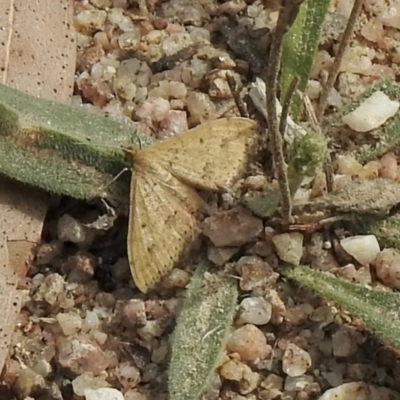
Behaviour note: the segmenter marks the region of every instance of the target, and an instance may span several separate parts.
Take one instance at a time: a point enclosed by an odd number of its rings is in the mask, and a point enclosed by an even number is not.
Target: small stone
[[[84,28],[85,30],[92,31],[100,30],[103,28],[107,18],[107,12],[102,10],[85,10],[81,12],[76,16],[76,22],[78,26]]]
[[[121,49],[125,50],[129,50],[136,51],[139,47],[141,36],[140,29],[137,27],[133,27],[133,28],[121,34],[118,38],[118,43]]]
[[[354,176],[358,174],[359,174],[362,169],[362,164],[359,163],[354,157],[355,156],[345,155],[339,155],[336,160],[335,162],[337,167],[337,174],[341,175],[345,175]]]
[[[71,336],[75,334],[81,329],[82,325],[82,318],[77,314],[73,312],[69,312],[71,313],[61,313],[57,314],[56,318],[59,324],[64,335],[69,336]]]
[[[290,232],[292,233],[287,233],[275,235],[272,239],[272,241],[275,246],[278,256],[282,261],[295,265],[299,265],[303,254],[303,240],[304,238],[302,234],[298,232]]]
[[[110,388],[100,388],[95,390],[91,389],[86,389],[84,392],[85,400],[124,400],[124,397],[122,393],[116,389]]]
[[[165,38],[162,43],[162,48],[166,56],[170,56],[192,45],[193,43],[190,34],[186,33],[175,33]]]
[[[216,212],[211,217],[207,218],[204,222],[203,234],[211,240],[216,247],[227,247],[240,246],[244,244],[255,240],[258,235],[263,231],[263,225],[261,220],[255,217],[243,207],[239,206],[228,211]]]
[[[333,355],[336,357],[347,357],[355,353],[358,348],[355,336],[349,329],[344,327],[340,327],[332,336],[333,350]]]
[[[312,362],[310,354],[293,343],[289,343],[285,350],[282,360],[282,368],[283,372],[289,376],[293,377],[297,377],[305,374],[309,367],[311,366]]]
[[[74,393],[78,396],[84,396],[85,390],[89,389],[94,390],[101,388],[106,388],[110,386],[102,377],[96,377],[90,372],[85,372],[80,375],[72,381],[72,385]]]
[[[343,384],[332,389],[327,390],[318,400],[363,400],[368,399],[391,400],[400,400],[400,394],[390,389],[383,387],[373,386],[361,381],[357,382],[352,382]]]
[[[271,346],[268,345],[264,333],[254,325],[247,324],[237,329],[230,336],[227,345],[228,351],[238,353],[242,360],[247,361],[252,361],[265,359],[272,351]]]
[[[71,339],[63,337],[58,338],[56,344],[58,351],[58,361],[61,366],[68,369],[73,373],[78,375],[87,372],[92,372],[95,376],[100,374],[109,367],[109,359],[96,342],[91,340],[85,336],[77,336]]]
[[[159,129],[156,136],[160,139],[164,139],[178,135],[184,133],[188,131],[187,115],[185,111],[175,110],[170,110],[165,118],[160,122]]]
[[[250,297],[242,300],[240,304],[240,312],[239,316],[238,323],[244,323],[256,325],[265,325],[270,321],[272,313],[272,306],[268,301],[261,297]]]
[[[397,163],[397,158],[395,154],[391,152],[390,152],[386,154],[380,159],[380,164],[379,173],[381,177],[387,178],[395,180],[398,176],[398,171],[399,171]]]
[[[171,271],[171,272],[167,277],[163,279],[162,284],[163,287],[168,288],[185,288],[189,282],[191,277],[189,273],[188,272],[181,269],[176,268]]]
[[[207,94],[203,93],[195,92],[191,91],[187,97],[187,109],[190,116],[190,120],[191,124],[195,125],[200,124],[210,119],[215,115],[216,111],[216,107]]]
[[[400,103],[396,101],[392,101],[386,94],[380,91],[376,91],[368,98],[363,102],[354,110],[348,114],[342,117],[342,121],[355,131],[360,132],[368,132],[381,126],[399,110]]]
[[[126,327],[131,328],[137,326],[144,326],[147,321],[145,305],[144,301],[139,299],[132,299],[127,302],[123,307],[122,312],[122,322]]]
[[[226,247],[222,248],[209,245],[207,255],[209,260],[215,264],[215,265],[222,266],[232,258],[239,250],[239,248],[235,247]]]
[[[43,265],[50,264],[57,258],[62,254],[63,248],[63,243],[58,240],[54,240],[49,243],[45,243],[40,246],[36,254],[36,265]]]
[[[380,280],[385,284],[392,288],[400,289],[400,253],[395,249],[387,248],[380,252],[376,258],[374,263],[377,275]]]
[[[221,368],[220,369],[220,373],[223,378],[228,380],[235,381],[240,381],[242,378],[243,374],[244,364],[238,360],[232,359],[223,364]]]
[[[135,388],[141,380],[141,376],[140,371],[136,366],[131,363],[127,362],[123,362],[118,364],[115,370],[115,375],[124,389],[124,391]]]
[[[379,253],[380,249],[379,243],[374,235],[359,235],[350,237],[341,240],[340,243],[343,249],[362,265],[367,265],[373,262]]]
[[[311,385],[314,381],[313,376],[303,375],[302,376],[294,377],[288,376],[286,377],[285,382],[284,388],[286,391],[293,392],[297,392],[302,391],[307,389],[307,387]]]
[[[35,396],[35,393],[44,388],[46,385],[44,378],[40,375],[29,368],[24,368],[26,369],[21,369],[18,377],[14,385],[14,389],[18,395],[19,399],[23,399],[30,395]]]
[[[80,243],[84,242],[86,238],[85,229],[83,225],[78,221],[74,218],[67,214],[64,214],[58,221],[57,227],[57,231],[58,237],[61,242],[65,242]]]
[[[43,283],[39,287],[38,291],[33,295],[33,300],[38,301],[44,301],[53,306],[54,306],[60,297],[64,292],[66,283],[61,275],[56,273],[45,276]]]
[[[271,267],[268,263],[264,261],[260,258],[256,256],[243,256],[237,263],[236,268],[241,276],[240,285],[241,289],[246,291],[250,291],[256,288],[263,287],[275,282],[279,276]]]
[[[73,283],[87,283],[92,280],[94,275],[97,264],[97,258],[90,253],[81,251],[70,257],[61,265],[62,272],[68,275],[68,282]]]

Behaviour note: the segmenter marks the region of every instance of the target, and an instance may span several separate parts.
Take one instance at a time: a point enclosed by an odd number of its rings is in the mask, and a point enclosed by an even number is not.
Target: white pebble
[[[293,377],[297,377],[305,374],[309,367],[311,366],[312,362],[310,354],[296,345],[291,342],[286,348],[282,360],[282,368],[283,372],[289,376]]]
[[[387,120],[396,114],[399,108],[400,103],[396,101],[392,101],[386,94],[380,91],[376,91],[353,111],[342,117],[342,121],[355,131],[360,132],[367,132],[377,128],[384,124]]]
[[[59,313],[56,318],[64,334],[64,335],[69,336],[73,335],[78,332],[77,331],[81,329],[82,325],[82,320],[80,316],[74,313]]]
[[[326,391],[318,400],[363,400],[368,399],[391,400],[400,400],[400,395],[396,392],[387,388],[370,385],[364,382],[360,381],[358,382],[354,382],[346,383],[332,389]]]
[[[85,241],[86,237],[85,230],[81,223],[69,215],[65,213],[58,221],[57,228],[57,232],[59,240],[63,242],[81,243]]]
[[[287,233],[276,235],[272,238],[273,243],[275,246],[278,256],[282,261],[295,265],[299,265],[301,258],[303,254],[303,235],[298,232],[290,232],[292,233]]]
[[[257,325],[262,325],[266,324],[270,321],[272,313],[272,306],[268,301],[261,297],[250,297],[244,299],[240,304],[240,314],[239,319],[240,323],[245,323]]]
[[[124,400],[124,397],[122,393],[116,389],[110,388],[101,388],[94,390],[90,389],[86,389],[84,393],[85,397],[86,400]]]
[[[346,238],[345,238],[340,241],[342,248],[362,265],[367,265],[373,262],[379,253],[380,251],[379,243],[374,235],[358,235]]]

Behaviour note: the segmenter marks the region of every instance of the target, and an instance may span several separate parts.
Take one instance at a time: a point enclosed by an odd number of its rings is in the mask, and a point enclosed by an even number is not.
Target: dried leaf
[[[242,118],[225,118],[200,125],[185,134],[177,136],[141,150],[129,150],[132,156],[135,173],[132,177],[130,218],[128,240],[128,252],[132,274],[139,289],[145,292],[170,271],[194,241],[200,232],[200,227],[195,213],[206,210],[206,206],[194,188],[215,191],[228,189],[248,164],[252,148],[256,141],[256,122]]]

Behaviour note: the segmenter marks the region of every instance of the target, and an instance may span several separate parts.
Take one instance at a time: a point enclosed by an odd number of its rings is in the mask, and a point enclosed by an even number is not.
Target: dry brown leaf
[[[143,149],[131,151],[134,169],[131,186],[131,199],[128,244],[128,256],[133,277],[138,288],[145,292],[173,269],[174,266],[190,248],[200,233],[200,226],[196,214],[206,209],[206,205],[194,188],[215,191],[229,189],[247,165],[257,138],[257,125],[253,120],[242,118],[225,118],[203,124],[182,135],[177,136]]]
[[[73,5],[72,0],[55,1],[51,0],[10,0],[0,2],[0,76],[0,82],[34,95],[63,102],[68,102],[72,93],[75,64],[75,45],[72,25]],[[4,178],[0,178],[0,260],[0,298],[3,314],[0,324],[2,335],[0,339],[0,372],[4,365],[19,309],[19,294],[17,288],[17,275],[24,276],[31,257],[33,247],[40,239],[43,223],[47,210],[47,194]]]

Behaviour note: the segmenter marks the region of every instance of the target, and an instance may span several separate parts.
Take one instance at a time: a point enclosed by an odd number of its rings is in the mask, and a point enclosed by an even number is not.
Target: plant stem
[[[327,100],[330,93],[336,81],[344,54],[352,35],[354,31],[356,21],[361,9],[364,0],[355,0],[347,25],[344,32],[334,61],[330,69],[328,79],[325,85],[321,96],[317,113],[316,117],[320,123],[324,114],[327,104]]]
[[[278,91],[278,80],[282,50],[283,39],[285,34],[296,18],[302,0],[283,0],[281,9],[273,37],[266,76],[267,88],[266,93],[266,97],[268,120],[268,128],[274,162],[282,198],[282,216],[285,224],[289,224],[292,219],[292,206],[289,186],[283,150],[283,139],[279,129],[276,102]]]

